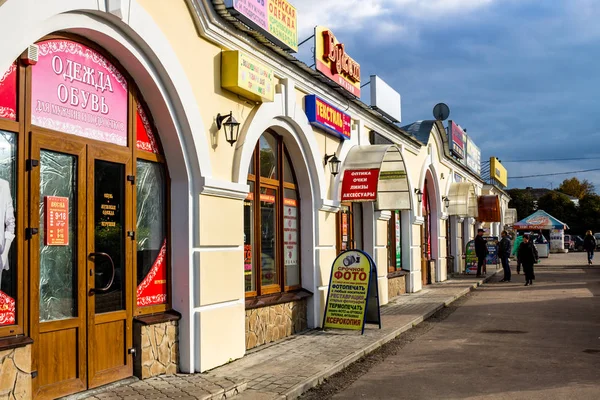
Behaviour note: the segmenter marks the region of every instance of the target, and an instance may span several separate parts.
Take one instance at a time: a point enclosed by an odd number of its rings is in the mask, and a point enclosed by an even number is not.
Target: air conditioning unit
[[[31,44],[33,45],[29,45],[26,54],[23,55],[22,59],[25,64],[30,65],[35,65],[38,61],[39,46],[35,44]]]

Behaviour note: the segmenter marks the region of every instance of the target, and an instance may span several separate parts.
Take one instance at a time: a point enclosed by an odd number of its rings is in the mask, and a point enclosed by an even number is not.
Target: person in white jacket
[[[8,257],[12,243],[15,237],[15,218],[14,214],[13,201],[11,196],[9,183],[6,180],[0,179],[0,218],[4,223],[4,227],[0,229],[0,286],[1,288],[2,274],[3,270],[9,270],[10,266]]]

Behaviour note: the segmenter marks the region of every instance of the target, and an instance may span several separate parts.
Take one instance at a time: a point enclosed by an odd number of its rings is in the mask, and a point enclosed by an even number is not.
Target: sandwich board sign
[[[379,303],[376,265],[368,254],[359,250],[348,250],[339,254],[333,263],[331,274],[323,324],[323,329],[332,328],[337,329],[360,330],[363,334],[365,323],[378,324],[381,330],[381,323]]]

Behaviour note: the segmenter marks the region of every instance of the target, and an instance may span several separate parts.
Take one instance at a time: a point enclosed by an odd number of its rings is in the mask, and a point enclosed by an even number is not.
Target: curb
[[[401,327],[396,329],[384,337],[360,350],[354,352],[346,357],[335,365],[321,372],[315,374],[302,383],[295,386],[283,394],[273,398],[291,400],[297,398],[307,391],[321,384],[324,380],[347,367],[354,362],[374,351],[427,319],[440,310],[448,306],[460,298],[492,279],[502,269],[499,269],[482,279],[476,282],[452,297],[452,298],[437,305],[423,315],[418,317]]]

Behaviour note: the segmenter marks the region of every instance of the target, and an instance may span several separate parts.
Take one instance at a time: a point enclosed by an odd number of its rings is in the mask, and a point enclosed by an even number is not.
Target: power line
[[[528,178],[539,177],[552,176],[561,175],[572,174],[590,172],[596,171],[600,171],[600,168],[597,168],[593,169],[584,170],[565,172],[557,173],[541,174],[524,176],[512,177],[509,178],[511,179],[519,179]]]
[[[555,158],[551,159],[541,159],[519,160],[506,160],[500,161],[503,163],[509,163],[530,162],[540,162],[561,161],[568,161],[589,160],[596,160],[600,159],[600,157],[580,157],[578,158],[565,158],[559,159]]]

